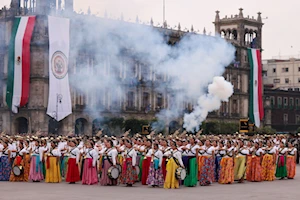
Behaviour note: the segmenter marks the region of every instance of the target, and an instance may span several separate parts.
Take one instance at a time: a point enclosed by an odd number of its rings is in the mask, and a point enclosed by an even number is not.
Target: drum
[[[118,179],[118,178],[120,174],[120,172],[118,168],[113,166],[111,166],[108,170],[108,174],[109,178],[114,179]]]
[[[175,173],[176,178],[179,180],[184,180],[186,177],[186,170],[185,169],[180,167],[180,168],[177,169]]]
[[[138,176],[140,172],[140,170],[139,166],[135,166],[135,169]]]
[[[23,172],[23,167],[21,166],[14,166],[13,169],[13,174],[16,176],[20,176]]]

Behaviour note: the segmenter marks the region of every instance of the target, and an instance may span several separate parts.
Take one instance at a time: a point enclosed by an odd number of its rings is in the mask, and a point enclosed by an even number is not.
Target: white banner
[[[58,121],[63,119],[72,113],[72,107],[68,75],[69,51],[70,39],[69,32],[70,28],[70,23],[69,19],[50,16],[48,16],[49,45],[49,94],[48,103],[47,114]]]

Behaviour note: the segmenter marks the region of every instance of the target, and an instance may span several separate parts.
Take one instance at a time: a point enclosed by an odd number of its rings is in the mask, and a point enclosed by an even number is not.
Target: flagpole
[[[165,21],[165,0],[163,0],[163,24]]]

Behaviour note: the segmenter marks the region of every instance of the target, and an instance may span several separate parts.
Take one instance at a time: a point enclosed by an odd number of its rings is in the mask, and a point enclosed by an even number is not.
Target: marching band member
[[[278,158],[276,172],[275,176],[281,180],[285,178],[286,176],[287,178],[287,176],[286,159],[288,151],[289,150],[285,147],[283,142],[280,142],[280,144],[278,150]]]
[[[221,170],[220,171],[219,183],[222,184],[230,184],[234,182],[234,148],[236,148],[232,145],[232,141],[227,141],[226,147],[219,150],[225,150],[225,154],[222,158],[220,165]]]
[[[97,148],[93,148],[94,144],[92,141],[86,143],[86,148],[85,152],[86,158],[83,169],[82,184],[91,185],[96,184],[98,183],[97,164],[98,156],[98,152]]]
[[[32,149],[32,153],[31,158],[30,165],[29,180],[31,180],[34,182],[39,182],[44,179],[43,170],[43,160],[44,148],[40,147],[38,142],[36,138],[34,141],[34,145]]]
[[[137,173],[135,169],[136,164],[136,159],[137,155],[136,151],[132,148],[132,144],[130,140],[128,138],[125,143],[127,149],[125,151],[124,155],[125,159],[123,163],[122,178],[122,183],[128,185],[126,186],[130,187],[134,184],[137,179]]]
[[[70,140],[68,146],[70,146],[70,156],[68,160],[68,167],[66,179],[66,182],[69,182],[70,184],[74,184],[79,181],[80,181],[79,167],[80,155],[80,150],[75,146],[77,143],[77,141],[75,140]]]
[[[151,161],[147,181],[147,185],[149,185],[153,187],[156,187],[163,186],[164,182],[162,170],[162,166],[163,154],[161,150],[159,148],[158,143],[154,143],[153,145],[153,149],[151,149],[149,150],[149,154],[151,154]]]
[[[9,145],[7,141],[5,141],[1,144],[3,145],[2,154],[0,160],[0,181],[9,181],[11,170],[11,160],[10,162],[11,154],[11,150],[9,149]]]
[[[289,143],[288,141],[288,152],[286,164],[287,170],[287,175],[288,179],[293,179],[295,177],[296,167],[296,158],[297,150],[290,141]]]
[[[244,178],[246,170],[247,156],[249,154],[249,150],[245,144],[243,140],[239,140],[238,143],[239,143],[237,148],[235,152],[236,153],[236,157],[234,159],[234,179],[238,181],[239,183],[243,183],[244,182]]]
[[[49,152],[47,155],[46,162],[45,167],[46,165],[46,171],[45,182],[48,183],[57,183],[61,182],[61,176],[60,165],[61,149],[58,148],[58,143],[55,141],[51,141],[50,143],[50,147]]]
[[[104,186],[107,185],[117,185],[117,179],[113,179],[108,175],[108,171],[111,166],[116,167],[116,165],[118,153],[116,148],[114,148],[114,145],[112,140],[106,140],[105,142],[106,150],[103,155],[103,165],[101,177],[100,182],[100,184]]]
[[[165,180],[164,187],[166,189],[175,189],[179,188],[179,182],[175,175],[176,171],[179,167],[185,168],[182,161],[182,156],[181,152],[177,149],[176,142],[174,141],[170,141],[170,145],[171,149],[168,153],[169,158],[167,163],[166,170],[167,171]]]
[[[188,144],[186,148],[183,149],[188,151],[187,155],[188,157],[187,167],[186,168],[187,172],[187,176],[184,181],[184,185],[188,187],[193,187],[197,185],[198,179],[198,167],[196,158],[197,150],[200,148],[198,144],[195,143],[195,139],[192,137],[190,137],[190,144]]]
[[[276,153],[276,148],[277,147],[273,146],[273,142],[270,140],[267,141],[267,145],[264,149],[265,151],[265,155],[263,156],[262,165],[262,176],[265,182],[266,181],[274,181],[275,179],[275,171]]]

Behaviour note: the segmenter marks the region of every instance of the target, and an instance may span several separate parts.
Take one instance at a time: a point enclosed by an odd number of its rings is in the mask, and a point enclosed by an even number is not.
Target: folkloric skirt
[[[275,176],[279,178],[283,178],[287,177],[287,173],[286,160],[286,156],[284,156],[280,155],[278,158],[277,167]]]
[[[29,179],[29,180],[36,181],[40,181],[44,179],[43,170],[43,164],[40,160],[40,156],[38,155],[33,155],[31,158],[30,166]]]
[[[286,163],[287,169],[287,177],[291,179],[295,177],[296,173],[296,168],[295,157],[291,155],[288,155],[287,158],[287,165]]]
[[[275,179],[275,163],[273,155],[267,154],[265,154],[263,158],[262,165],[262,176],[264,181],[274,181]]]
[[[11,172],[11,164],[9,159],[8,156],[1,156],[0,159],[0,181],[9,181]]]
[[[234,162],[232,157],[223,157],[220,163],[221,168],[220,173],[219,181],[217,181],[221,184],[230,184],[234,182]]]
[[[142,163],[142,179],[141,179],[142,181],[142,185],[146,185],[147,184],[147,180],[149,172],[150,165],[151,161],[151,157],[145,157]]]
[[[98,178],[97,169],[96,165],[94,168],[92,164],[93,160],[92,158],[87,158],[85,161],[83,169],[82,182],[82,184],[90,185],[97,184],[98,182]]]
[[[121,181],[123,184],[127,184],[131,185],[135,183],[138,178],[138,176],[134,166],[132,166],[132,158],[126,158],[126,160],[124,160],[123,165],[122,176]]]
[[[80,181],[79,167],[77,163],[76,165],[76,158],[69,158],[68,163],[68,167],[66,179],[66,182],[76,182]]]
[[[179,167],[176,163],[174,159],[172,158],[170,158],[167,163],[166,168],[166,176],[164,186],[165,189],[175,189],[179,188],[179,182],[175,175],[176,171]]]
[[[48,183],[57,183],[61,182],[61,178],[60,163],[60,158],[58,157],[53,156],[49,156],[48,158],[47,156],[46,169],[46,173],[45,182]]]
[[[108,173],[108,169],[113,165],[106,159],[104,159],[104,164],[102,170],[101,178],[100,180],[100,184],[104,186],[109,185],[117,185],[117,180],[111,179],[109,178]]]
[[[199,156],[198,159],[199,178],[199,182],[201,186],[205,186],[209,185],[213,182],[214,178],[214,161],[212,156]]]

